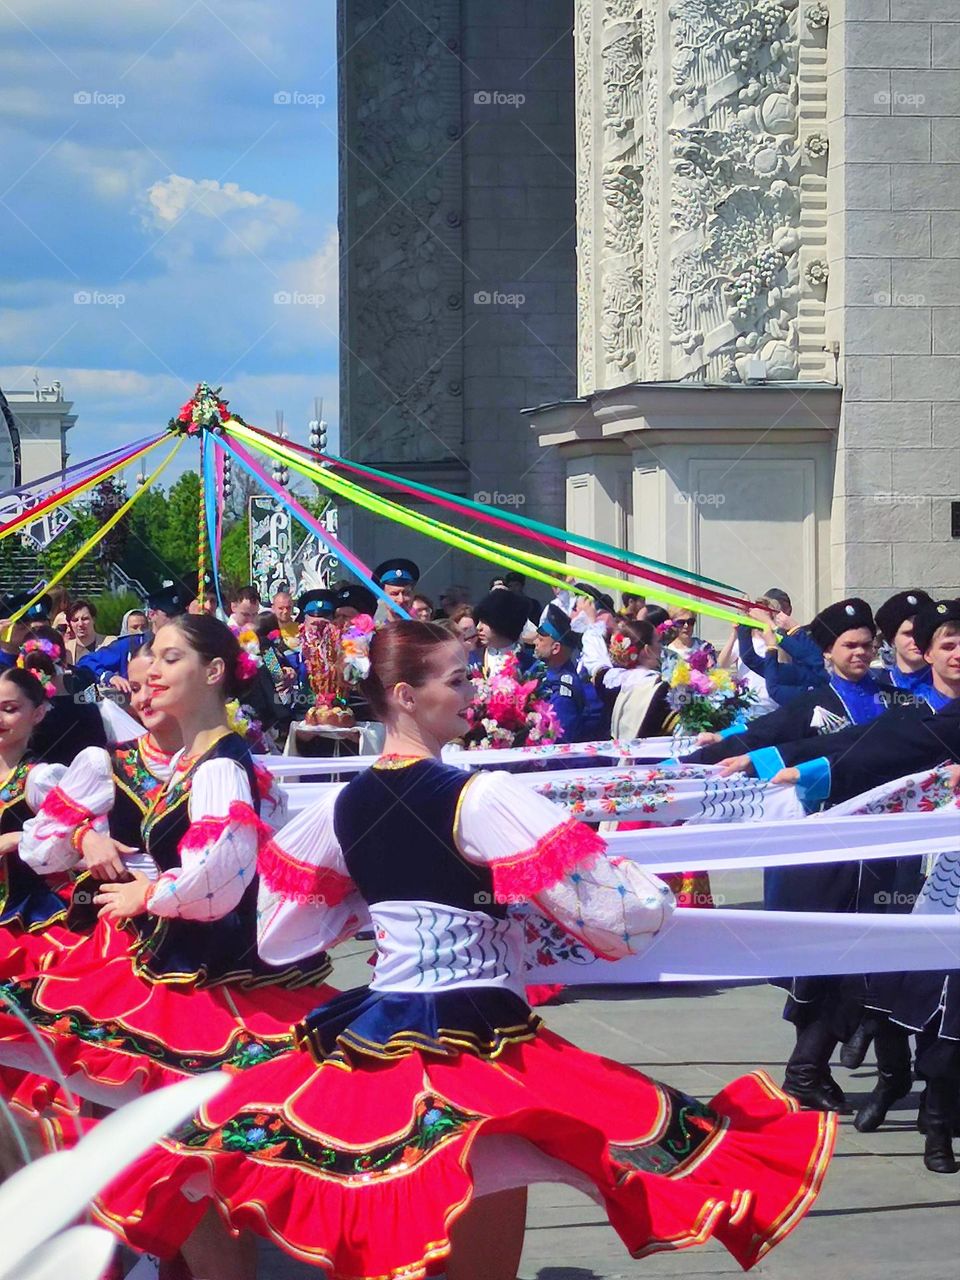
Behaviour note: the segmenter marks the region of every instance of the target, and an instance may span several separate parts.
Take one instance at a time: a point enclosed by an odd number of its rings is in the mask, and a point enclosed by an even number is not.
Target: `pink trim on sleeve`
[[[41,805],[40,814],[67,828],[72,828],[84,823],[89,823],[95,816],[93,812],[72,798],[57,785],[47,794]]]
[[[542,835],[531,848],[508,859],[498,860],[491,867],[497,899],[529,899],[560,882],[567,874],[579,866],[589,867],[604,850],[606,846],[601,836],[591,828],[572,817]]]
[[[181,855],[187,852],[197,852],[215,843],[229,826],[246,827],[256,830],[261,840],[270,834],[269,828],[261,821],[252,807],[247,803],[240,801],[232,801],[228,815],[220,818],[203,818],[193,821],[179,843],[178,850]]]
[[[258,859],[258,871],[262,880],[270,890],[288,899],[319,898],[329,906],[336,906],[346,898],[354,887],[351,878],[331,868],[302,862],[284,850],[275,840],[271,839],[261,849]]]

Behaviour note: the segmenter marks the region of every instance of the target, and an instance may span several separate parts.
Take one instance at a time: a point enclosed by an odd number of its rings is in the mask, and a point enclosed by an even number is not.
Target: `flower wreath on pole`
[[[243,419],[229,410],[227,401],[221,397],[222,387],[211,388],[206,382],[199,382],[196,388],[193,397],[182,406],[177,415],[169,420],[168,431],[176,435],[198,436],[205,430],[217,432],[221,431],[224,423],[232,421],[245,425]]]

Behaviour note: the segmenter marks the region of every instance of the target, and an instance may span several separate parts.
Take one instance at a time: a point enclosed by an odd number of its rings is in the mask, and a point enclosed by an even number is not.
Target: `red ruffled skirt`
[[[633,1257],[697,1245],[715,1236],[746,1269],[786,1236],[808,1211],[820,1189],[834,1144],[836,1116],[802,1111],[762,1071],[736,1080],[706,1106],[615,1062],[582,1051],[543,1029],[526,1042],[508,1044],[493,1061],[465,1053],[446,1058],[415,1051],[394,1060],[317,1064],[306,1051],[293,1051],[235,1077],[218,1099],[126,1171],[97,1201],[96,1216],[137,1249],[166,1256],[173,1254],[199,1222],[210,1196],[233,1231],[248,1229],[274,1241],[290,1255],[349,1279],[411,1280],[443,1272],[451,1226],[476,1195],[540,1180],[565,1180],[595,1195]]]
[[[38,932],[30,932],[15,924],[0,926],[0,981],[27,979],[36,975],[49,963],[62,956],[80,940],[79,935],[58,924],[53,924]]]
[[[338,993],[322,982],[294,989],[262,981],[258,984],[232,983],[204,986],[192,981],[152,981],[134,971],[134,936],[103,919],[92,932],[62,954],[49,958],[44,971],[33,980],[3,984],[0,992],[28,1018],[52,1053],[58,1069],[82,1091],[83,1079],[95,1085],[98,1099],[112,1092],[143,1092],[207,1070],[241,1070],[281,1053],[292,1044],[291,1026]],[[32,1051],[34,1043],[26,1027],[0,1003],[0,1062],[23,1067],[19,1049]],[[34,1055],[28,1069],[42,1073],[49,1068]]]

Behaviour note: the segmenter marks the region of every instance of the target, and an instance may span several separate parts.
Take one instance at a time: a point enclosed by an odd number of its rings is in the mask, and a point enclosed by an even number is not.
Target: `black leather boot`
[[[836,1044],[836,1038],[832,1033],[827,1019],[813,1019],[802,1028],[797,1027],[796,1046],[786,1067],[783,1090],[792,1096],[805,1108],[850,1115],[851,1110],[842,1091],[830,1074],[829,1063],[831,1054]]]
[[[877,1028],[875,1041],[878,1067],[878,1081],[871,1095],[857,1113],[853,1124],[859,1132],[872,1132],[879,1128],[886,1118],[889,1108],[900,1098],[910,1093],[912,1085],[910,1058],[909,1036],[907,1032],[894,1024],[886,1023]]]
[[[929,1171],[941,1174],[956,1174],[960,1168],[954,1156],[951,1142],[952,1132],[952,1112],[956,1085],[949,1079],[938,1077],[929,1079],[926,1094],[926,1135],[924,1155],[924,1164]]]
[[[831,1112],[846,1115],[852,1111],[841,1088],[833,1079],[828,1070],[820,1069],[808,1064],[798,1065],[788,1065],[783,1086],[784,1091],[797,1100],[803,1108]]]
[[[858,1069],[863,1063],[873,1038],[873,1028],[865,1021],[859,1024],[856,1030],[842,1047],[840,1055],[840,1062],[846,1069]]]

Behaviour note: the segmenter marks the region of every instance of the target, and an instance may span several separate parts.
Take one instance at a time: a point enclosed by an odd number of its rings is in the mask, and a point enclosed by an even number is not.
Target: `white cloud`
[[[259,255],[277,241],[287,237],[300,220],[300,211],[294,203],[242,189],[237,183],[207,179],[195,180],[175,173],[148,188],[143,199],[143,221],[146,229],[164,233],[163,250],[166,256],[197,252],[213,252],[232,257],[246,252]]]
[[[99,198],[108,201],[124,201],[132,203],[148,179],[151,170],[156,171],[157,163],[140,148],[120,148],[112,149],[83,145],[68,138],[58,145],[57,158],[69,168],[74,177],[85,183]]]

